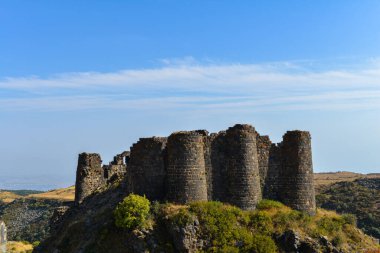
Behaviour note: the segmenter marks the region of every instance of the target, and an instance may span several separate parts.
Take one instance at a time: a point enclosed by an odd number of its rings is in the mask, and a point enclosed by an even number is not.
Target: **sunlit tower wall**
[[[313,179],[313,171],[310,133],[306,131],[288,131],[283,137],[283,141],[281,145],[282,163],[280,174],[280,187],[279,192],[280,200],[285,204],[296,210],[304,211],[310,214],[314,215],[316,210],[315,193]]]
[[[250,210],[255,209],[256,205],[261,198],[261,194],[259,170],[257,150],[256,135],[255,129],[249,125],[244,125],[238,124],[226,130],[226,154],[227,162],[227,202],[243,209]]]
[[[174,133],[169,136],[167,146],[167,199],[169,202],[180,203],[182,204],[194,201],[207,201],[207,190],[206,173],[204,135],[198,131],[184,131]]]
[[[75,195],[75,203],[80,204],[85,198],[93,193],[96,189],[105,184],[104,171],[102,167],[102,161],[100,155],[95,153],[81,153],[78,158],[78,162],[76,174]]]

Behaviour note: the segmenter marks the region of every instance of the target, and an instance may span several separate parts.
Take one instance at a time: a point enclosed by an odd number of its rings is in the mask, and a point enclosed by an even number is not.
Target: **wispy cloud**
[[[267,64],[217,64],[210,62],[206,64],[199,64],[192,58],[185,59],[163,60],[164,65],[160,68],[144,69],[130,69],[107,73],[92,72],[80,73],[66,73],[44,78],[36,76],[28,77],[12,77],[0,79],[0,110],[60,110],[105,109],[163,109],[214,110],[250,108],[252,110],[315,110],[380,109],[380,66],[377,61],[360,68],[342,69],[334,69],[319,71],[308,68],[307,64],[286,62]]]

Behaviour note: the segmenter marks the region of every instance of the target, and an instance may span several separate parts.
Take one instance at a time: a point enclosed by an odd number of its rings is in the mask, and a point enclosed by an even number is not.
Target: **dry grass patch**
[[[32,252],[33,248],[32,244],[31,244],[27,242],[11,241],[10,240],[7,244],[7,253],[27,253]]]
[[[27,198],[31,198],[50,199],[68,201],[74,201],[75,195],[75,186],[70,186],[72,187],[57,189],[53,190],[42,193],[36,194],[31,194],[27,196]]]
[[[11,192],[5,191],[0,191],[0,201],[1,201],[7,204],[12,202],[16,199],[23,197],[21,196]]]

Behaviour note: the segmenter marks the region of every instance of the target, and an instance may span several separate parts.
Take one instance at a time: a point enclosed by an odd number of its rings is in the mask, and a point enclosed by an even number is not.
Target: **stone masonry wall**
[[[212,177],[211,181],[212,193],[212,200],[220,201],[225,202],[227,201],[227,183],[228,177],[227,172],[227,168],[226,140],[225,135],[227,134],[223,131],[216,134],[211,134],[210,138],[212,139],[210,147],[211,162],[212,168]]]
[[[165,180],[166,176],[165,161],[165,150],[167,138],[154,137],[150,138],[140,138],[140,140],[131,147],[131,153],[128,165],[128,170],[127,174],[129,191],[141,195],[146,195],[147,198],[151,200],[163,200],[165,195]]]
[[[264,179],[264,185],[262,189],[263,191],[263,198],[268,199],[276,200],[278,201],[280,200],[279,195],[279,180],[282,163],[281,153],[281,149],[279,145],[275,144],[271,144],[269,151],[268,164],[268,171],[267,169],[266,175]]]
[[[269,136],[261,136],[257,133],[256,141],[257,147],[258,162],[259,166],[260,182],[261,189],[263,189],[267,175],[269,167],[269,160],[271,147],[272,143],[269,138]]]
[[[279,196],[281,201],[292,208],[314,214],[316,209],[315,196],[313,180],[312,158],[311,149],[311,138],[309,132],[303,131],[288,131],[283,137],[283,141],[281,146],[282,156],[282,166],[280,174]]]
[[[167,174],[167,200],[176,203],[184,204],[193,201],[207,201],[207,193],[206,170],[204,155],[205,154],[204,147],[204,134],[195,131],[190,132],[177,132],[170,135],[168,139],[167,148],[168,159]]]
[[[259,170],[256,140],[256,133],[254,128],[249,125],[236,125],[230,128],[226,131],[227,165],[228,184],[227,195],[228,202],[243,209],[255,209],[256,205],[261,198],[261,194]]]
[[[98,154],[83,153],[79,155],[77,172],[75,201],[78,205],[88,196],[101,187],[116,179],[124,178],[123,183],[127,184],[127,194],[131,192],[145,196],[151,200],[168,201],[182,204],[194,201],[201,201],[212,200],[230,203],[244,209],[254,209],[262,197],[280,201],[295,209],[307,212],[311,214],[315,213],[315,196],[314,191],[310,133],[301,131],[289,131],[283,137],[283,143],[273,144],[267,136],[260,136],[251,125],[244,125],[238,124],[225,131],[209,135],[206,130],[176,132],[167,137],[160,137],[142,138],[131,147],[131,151],[116,155],[111,163],[102,167],[102,161]]]
[[[75,203],[80,204],[86,197],[90,195],[99,187],[105,184],[104,174],[102,166],[102,162],[101,158],[99,154],[91,153],[80,153],[78,159],[78,163],[76,176],[76,180]]]
[[[124,178],[126,174],[127,162],[128,159],[129,161],[130,152],[126,151],[124,151],[124,152],[115,156],[114,157],[113,161],[108,164],[110,165],[103,165],[104,177],[107,181],[107,182],[111,182],[114,181],[119,178]]]

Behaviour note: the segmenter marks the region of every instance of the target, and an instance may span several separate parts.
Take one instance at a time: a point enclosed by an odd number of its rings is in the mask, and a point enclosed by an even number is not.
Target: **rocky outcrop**
[[[0,211],[0,218],[7,224],[8,232],[8,239],[14,241],[20,241],[22,240],[31,242],[44,240],[50,233],[50,220],[55,209],[63,205],[69,205],[69,202],[65,202],[53,200],[19,198],[2,207]]]
[[[4,244],[6,244],[7,240],[7,228],[4,222],[0,220],[0,246]]]

